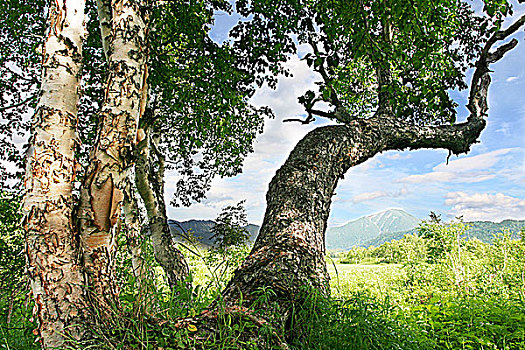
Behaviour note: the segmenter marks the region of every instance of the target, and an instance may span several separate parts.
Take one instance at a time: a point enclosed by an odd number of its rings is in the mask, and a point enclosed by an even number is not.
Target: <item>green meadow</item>
[[[407,235],[403,239],[385,243],[379,247],[355,248],[347,252],[330,252],[326,259],[330,277],[331,296],[327,297],[305,289],[306,301],[291,310],[285,329],[263,328],[257,330],[259,335],[270,334],[285,339],[292,349],[496,349],[500,350],[525,349],[525,243],[523,238],[513,239],[512,231],[502,232],[490,244],[462,238],[465,224],[422,223],[418,235]],[[180,327],[178,320],[191,318],[203,313],[214,300],[220,304],[220,293],[236,268],[250,251],[246,246],[231,247],[220,252],[195,245],[182,247],[191,267],[191,287],[181,286],[175,295],[169,292],[160,267],[155,268],[145,290],[140,291],[130,270],[130,258],[124,249],[120,251],[117,269],[122,288],[121,301],[125,312],[115,316],[111,323],[93,328],[97,340],[96,345],[76,347],[98,349],[258,349],[257,343],[240,337],[254,327],[249,319],[225,314],[220,317],[220,331],[215,338],[197,343],[192,338],[193,327]],[[31,304],[23,271],[23,261],[19,261],[24,244],[18,232],[2,239],[13,255],[3,255],[2,266],[3,287],[0,302],[0,349],[39,349],[32,333],[35,325],[31,317]],[[253,310],[255,316],[258,312],[257,305],[263,305],[275,291],[262,290]],[[153,253],[146,249],[146,255]],[[152,258],[149,264],[156,264]]]

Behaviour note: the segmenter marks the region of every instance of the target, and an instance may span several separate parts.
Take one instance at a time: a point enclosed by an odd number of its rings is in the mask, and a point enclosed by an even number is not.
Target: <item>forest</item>
[[[403,0],[342,1],[294,0],[191,0],[173,1],[151,0],[4,0],[0,5],[0,235],[0,348],[12,349],[525,349],[525,232],[500,231],[488,242],[464,238],[468,225],[460,218],[448,222],[432,212],[413,232],[375,247],[355,247],[345,252],[328,252],[326,240],[327,227],[338,184],[352,169],[388,151],[436,149],[448,151],[448,157],[468,153],[480,140],[490,120],[489,91],[494,71],[522,41],[525,24],[523,1]],[[190,230],[180,229],[178,240],[172,237],[170,207],[189,207],[205,200],[216,179],[236,176],[275,113],[271,106],[255,104],[253,98],[261,88],[277,89],[281,78],[294,75],[287,64],[299,55],[300,47],[308,50],[299,57],[319,77],[314,89],[295,96],[303,111],[302,116],[283,119],[283,123],[314,127],[297,143],[266,186],[265,211],[255,242],[250,243],[245,202],[223,207],[211,229],[215,244],[203,246]],[[240,19],[229,28],[224,42],[211,37],[219,13]],[[167,178],[176,173],[175,191],[167,193]],[[465,107],[454,100],[454,91],[465,91]]]

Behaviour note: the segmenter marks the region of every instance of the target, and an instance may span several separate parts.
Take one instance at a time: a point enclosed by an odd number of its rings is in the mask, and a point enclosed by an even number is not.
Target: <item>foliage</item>
[[[245,228],[248,224],[246,210],[244,206],[245,201],[242,201],[233,206],[226,206],[216,218],[214,227],[212,229],[213,234],[212,238],[215,238],[216,247],[219,252],[222,252],[235,245],[246,245],[249,239],[249,233]]]
[[[525,271],[525,241],[511,238],[518,236],[506,229],[495,236],[491,245],[476,239],[464,240],[465,225],[460,222],[445,224],[437,220],[421,223],[420,231],[426,238],[417,238],[424,243],[425,253],[418,260],[408,261],[400,259],[402,242],[391,242],[376,248],[370,246],[364,254],[370,256],[397,246],[394,254],[404,265],[337,265],[338,273],[333,272],[332,287],[336,297],[345,299],[353,293],[364,293],[374,300],[389,301],[385,304],[391,308],[391,318],[403,320],[413,336],[423,349],[522,349],[525,344],[525,329],[523,321],[525,302],[525,286],[523,278]]]
[[[246,211],[244,204],[245,200],[234,205],[224,207],[215,220],[215,224],[212,229],[213,236],[209,239],[213,239],[215,244],[202,255],[202,260],[206,265],[208,270],[212,275],[218,291],[225,287],[231,277],[233,272],[244,260],[248,254],[249,250],[249,232],[244,228],[248,225]]]
[[[487,17],[477,15],[466,2],[458,0],[431,1],[427,0],[397,0],[360,2],[287,0],[277,1],[237,1],[236,10],[249,19],[238,24],[231,32],[236,50],[253,53],[245,56],[242,66],[258,75],[259,84],[265,81],[274,82],[268,72],[275,74],[286,73],[283,63],[296,51],[296,45],[310,45],[310,52],[302,58],[322,77],[318,91],[309,91],[298,99],[308,114],[307,122],[313,121],[314,116],[325,117],[346,123],[355,118],[367,118],[380,109],[391,109],[395,118],[417,124],[454,123],[456,115],[455,104],[449,95],[449,89],[466,88],[464,81],[466,71],[481,49],[481,45],[494,30],[500,28],[502,16],[512,12],[508,1],[486,1]],[[316,103],[329,103],[333,109],[326,112],[315,109]]]
[[[150,127],[160,138],[160,148],[168,162],[167,166],[178,171],[180,178],[174,203],[188,205],[193,200],[203,199],[214,176],[233,176],[241,171],[244,157],[253,150],[252,145],[256,137],[262,130],[264,117],[273,115],[267,107],[256,108],[248,101],[254,92],[253,76],[239,68],[237,53],[226,43],[222,45],[215,42],[208,35],[215,11],[231,11],[231,5],[225,0],[209,0],[196,2],[163,1],[143,10],[150,13],[149,62],[149,112],[140,122],[142,127]],[[4,1],[0,6],[0,39],[2,46],[0,57],[0,146],[7,151],[1,154],[0,159],[11,161],[9,168],[0,164],[0,178],[2,182],[17,175],[20,179],[24,161],[24,150],[20,147],[28,136],[30,127],[27,116],[33,112],[40,83],[41,48],[43,43],[47,12],[44,0],[32,1]],[[95,141],[99,126],[99,110],[104,98],[104,88],[108,69],[102,48],[95,0],[87,0],[86,4],[88,36],[83,45],[83,67],[78,132],[81,143],[76,156],[81,164],[87,167],[88,155]],[[80,176],[84,169],[79,169]]]
[[[420,341],[414,333],[394,311],[395,307],[386,299],[381,301],[371,297],[365,293],[356,292],[348,295],[343,300],[333,299],[325,299],[314,293],[310,293],[304,304],[299,306],[294,312],[293,319],[295,323],[291,325],[292,333],[288,338],[292,340],[292,348],[297,349],[402,349],[426,349],[425,343]]]
[[[23,232],[20,226],[21,216],[19,212],[20,198],[15,194],[7,192],[0,192],[0,347],[11,349],[32,349],[37,347],[33,344],[33,337],[32,330],[35,326],[30,322],[31,312],[31,305],[27,291],[27,279],[24,272],[25,264],[24,246],[25,242]]]
[[[441,299],[436,298],[432,299],[426,304],[413,308],[412,321],[421,325],[424,332],[428,334],[429,339],[433,344],[432,348],[443,349],[481,349],[485,348],[496,349],[522,349],[525,345],[525,303],[521,300],[510,300],[499,297],[486,297],[456,298],[452,296],[447,296]]]
[[[252,145],[257,134],[262,132],[264,117],[272,115],[268,108],[256,108],[248,100],[254,94],[253,77],[246,71],[239,69],[238,58],[228,43],[218,44],[207,35],[214,21],[214,11],[232,12],[229,1],[206,0],[197,2],[166,1],[154,6],[151,13],[150,50],[150,105],[152,112],[141,120],[142,127],[151,128],[160,135],[160,147],[168,162],[169,167],[178,171],[180,175],[173,203],[177,205],[189,205],[192,200],[200,200],[209,188],[211,180],[216,176],[233,176],[241,171],[244,157],[253,150]]]
[[[36,104],[36,94],[40,86],[39,78],[40,74],[41,46],[45,25],[45,15],[44,0],[9,0],[0,2],[0,126],[0,147],[3,151],[0,155],[0,160],[9,162],[10,167],[6,167],[4,162],[0,162],[0,183],[5,184],[8,178],[12,178],[21,174],[11,171],[14,165],[21,170],[25,151],[20,147],[20,142],[26,136],[29,125],[26,116]]]
[[[125,241],[125,233],[121,234],[117,264],[123,310],[94,328],[97,348],[108,349],[175,349],[179,348],[216,349],[260,349],[257,339],[271,341],[277,335],[295,349],[482,349],[522,349],[525,344],[525,291],[523,283],[525,260],[525,244],[523,240],[510,239],[514,234],[505,230],[495,238],[493,246],[474,239],[463,242],[462,253],[465,278],[458,287],[445,250],[438,259],[428,260],[426,254],[409,260],[403,252],[415,242],[429,244],[429,240],[418,236],[406,237],[403,242],[356,251],[376,254],[374,260],[391,256],[391,248],[399,247],[394,256],[402,260],[403,264],[362,265],[358,264],[336,264],[337,272],[329,265],[332,278],[332,298],[326,299],[314,292],[308,293],[304,303],[295,305],[292,316],[284,329],[277,330],[255,324],[252,319],[219,309],[215,335],[204,340],[196,340],[200,331],[209,327],[196,321],[199,315],[207,310],[212,301],[221,302],[217,297],[229,278],[210,273],[227,259],[232,270],[243,260],[235,257],[238,252],[231,247],[222,252],[221,259],[213,260],[207,258],[207,254],[214,254],[210,249],[197,256],[184,249],[192,271],[190,280],[192,287],[182,284],[172,293],[165,283],[148,241],[143,247],[144,258],[154,276],[147,283],[146,290],[138,291]],[[22,294],[15,304],[11,323],[6,325],[6,302],[2,300],[1,342],[9,341],[9,349],[27,349],[36,348],[28,319],[30,311],[23,305],[26,296]],[[3,245],[18,230],[17,198],[4,195],[2,203]],[[256,315],[262,312],[272,290],[262,290],[252,312]],[[1,272],[22,275],[23,260],[17,264],[1,260],[3,264],[12,264],[16,269],[8,269],[2,264]],[[8,251],[14,255],[23,250],[23,241],[20,235],[12,242]],[[443,226],[435,229],[446,237],[457,233],[455,226],[428,223]],[[223,222],[236,222],[225,217]]]

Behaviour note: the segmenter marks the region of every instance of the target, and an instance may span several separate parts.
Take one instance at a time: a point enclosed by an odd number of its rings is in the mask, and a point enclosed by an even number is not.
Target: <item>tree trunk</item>
[[[481,57],[474,75],[469,106],[471,114],[465,123],[453,125],[429,126],[419,126],[403,122],[387,114],[376,114],[374,118],[350,121],[345,125],[321,127],[310,132],[300,141],[271,181],[267,195],[267,207],[260,233],[250,254],[231,280],[223,293],[223,300],[227,306],[236,306],[242,301],[243,306],[249,307],[263,290],[270,289],[274,292],[266,296],[266,304],[271,310],[272,320],[283,326],[288,319],[293,305],[301,302],[306,292],[312,288],[325,295],[329,294],[329,281],[325,261],[325,233],[332,197],[338,181],[350,167],[357,165],[383,151],[426,148],[444,148],[455,154],[466,153],[479,136],[486,123],[483,118],[489,108],[486,101],[490,79],[488,65],[495,54],[487,58]],[[499,50],[507,51],[517,44],[512,44]]]
[[[84,1],[57,0],[49,2],[49,19],[43,55],[43,72],[40,97],[33,121],[33,130],[29,148],[25,181],[26,192],[23,203],[25,217],[24,222],[27,238],[27,256],[28,272],[35,305],[33,313],[38,323],[37,333],[44,349],[61,347],[68,338],[82,341],[87,335],[85,311],[84,277],[79,263],[77,235],[73,223],[73,186],[77,165],[74,152],[79,142],[76,134],[78,93],[82,58],[82,42],[85,36]]]
[[[142,249],[145,238],[143,233],[144,219],[138,206],[137,191],[134,180],[135,174],[133,173],[125,179],[124,196],[122,208],[126,229],[126,245],[131,256],[132,268],[135,279],[135,288],[141,296],[146,290],[145,284],[147,279],[151,279],[152,275],[147,268],[144,254]],[[138,299],[137,303],[141,303]]]
[[[189,268],[182,253],[178,250],[173,239],[169,228],[164,198],[164,158],[158,149],[155,139],[150,133],[149,129],[144,129],[144,137],[138,145],[136,171],[136,182],[138,190],[144,202],[147,212],[155,258],[165,271],[169,286],[173,289],[182,282],[184,282],[189,273]],[[151,152],[155,153],[153,158]]]
[[[107,311],[118,302],[118,291],[113,277],[115,249],[115,236],[119,229],[120,208],[124,198],[125,180],[129,173],[134,161],[133,150],[136,144],[136,134],[138,122],[144,111],[147,97],[147,69],[146,65],[147,55],[147,29],[146,20],[141,13],[142,2],[137,0],[120,0],[112,2],[112,17],[111,40],[109,40],[109,76],[106,88],[106,93],[101,112],[102,125],[97,141],[90,157],[90,162],[81,192],[81,201],[79,216],[84,265],[92,293],[102,311]]]
[[[102,45],[106,61],[109,63],[110,49],[110,43],[112,31],[112,15],[111,0],[97,0],[97,11],[99,22],[101,35]]]
[[[251,253],[243,264],[235,273],[223,294],[226,305],[236,305],[241,299],[248,307],[263,289],[270,288],[275,292],[275,296],[268,305],[275,303],[277,310],[271,310],[280,316],[279,322],[284,322],[288,318],[292,304],[299,301],[308,288],[313,288],[325,295],[329,295],[329,279],[325,262],[325,233],[332,197],[338,181],[351,166],[361,163],[380,151],[380,145],[375,138],[373,133],[363,127],[363,123],[354,122],[352,126],[331,126],[315,129],[299,142],[284,165],[279,169],[269,185],[265,217],[257,239]]]

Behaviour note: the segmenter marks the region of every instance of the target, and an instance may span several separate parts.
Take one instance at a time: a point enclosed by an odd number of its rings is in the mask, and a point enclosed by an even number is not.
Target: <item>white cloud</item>
[[[388,193],[383,191],[375,191],[373,192],[367,192],[357,195],[352,198],[352,202],[357,203],[361,202],[368,201],[382,197],[384,197],[388,196]]]
[[[515,76],[511,76],[510,78],[509,76],[506,80],[506,82],[511,82],[519,78]]]
[[[406,183],[410,183],[414,184],[419,183],[444,182],[448,182],[454,179],[456,176],[455,174],[447,172],[432,172],[427,174],[415,175],[411,175],[400,179],[399,182]]]
[[[446,163],[442,163],[434,167],[432,172],[421,174],[407,176],[398,180],[398,182],[415,184],[443,182],[476,183],[485,181],[498,177],[497,170],[489,171],[504,159],[504,156],[518,149],[509,148],[501,149],[475,156],[461,158],[456,160],[450,161],[448,165]]]
[[[392,160],[399,160],[412,158],[410,154],[403,154],[400,152],[397,152],[393,153],[388,153],[383,156],[386,158]]]
[[[409,193],[408,188],[404,187],[397,191],[386,192],[388,191],[381,191],[365,192],[357,195],[353,197],[351,201],[354,203],[358,203],[372,200],[384,197],[395,198],[403,196]]]
[[[464,192],[451,192],[446,195],[445,205],[453,207],[449,214],[456,216],[462,216],[467,221],[479,220],[500,221],[507,219],[516,219],[520,220],[525,219],[525,200],[520,198],[509,196],[502,193],[491,194],[487,193],[480,193],[468,194]]]
[[[450,161],[448,165],[445,163],[440,164],[432,169],[435,171],[460,172],[464,172],[476,170],[482,170],[487,169],[493,166],[501,160],[501,156],[505,155],[512,151],[511,147],[505,149],[501,149],[494,151],[475,156],[468,157],[464,157],[460,159]]]

